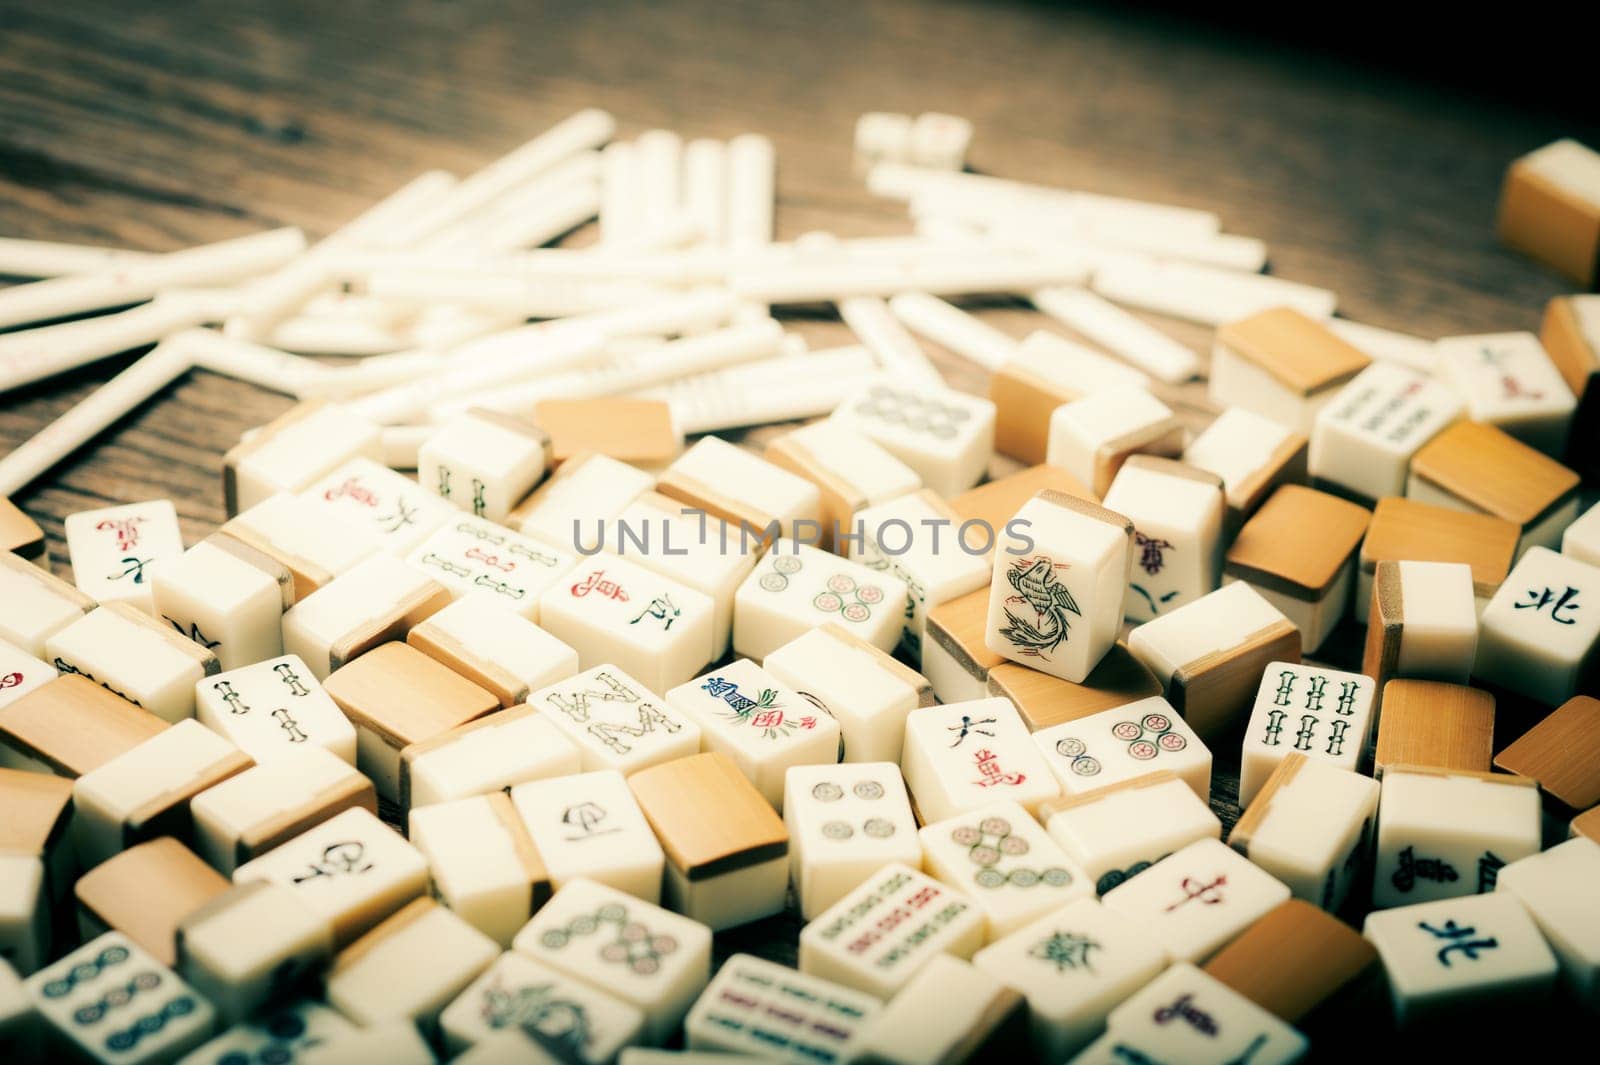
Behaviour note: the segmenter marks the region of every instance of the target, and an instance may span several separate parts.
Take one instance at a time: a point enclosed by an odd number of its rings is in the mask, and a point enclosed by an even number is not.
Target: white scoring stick
[[[0,495],[13,495],[130,411],[154,395],[190,369],[192,360],[182,333],[158,345],[0,460]]]
[[[684,172],[683,206],[699,229],[701,243],[710,248],[724,244],[727,220],[727,146],[721,141],[703,138],[690,141],[685,147],[683,156]]]
[[[1200,361],[1196,353],[1128,312],[1090,291],[1077,288],[1046,288],[1032,293],[1032,301],[1038,309],[1153,376],[1168,383],[1182,383],[1199,373]]]
[[[477,406],[528,415],[539,401],[552,398],[585,398],[616,394],[746,362],[774,357],[780,353],[784,334],[780,323],[769,318],[661,344],[656,347],[611,357],[592,367],[456,397],[429,407],[429,419],[442,422],[466,409]]]
[[[911,380],[943,385],[944,380],[917,340],[892,313],[884,300],[876,297],[852,297],[839,301],[837,306],[842,319],[876,358],[879,365],[890,374]]]
[[[298,228],[285,228],[145,258],[95,273],[69,275],[15,286],[0,291],[0,328],[80,314],[146,301],[165,288],[230,284],[277,268],[305,250],[305,237]]]
[[[756,134],[743,134],[729,141],[727,147],[727,208],[726,223],[727,245],[736,250],[764,247],[772,242],[775,192],[775,151],[769,138]]]
[[[143,260],[148,254],[124,249],[18,238],[0,238],[0,276],[23,278],[50,278],[72,274],[100,272]]]
[[[1097,269],[1091,286],[1097,293],[1113,301],[1164,315],[1215,327],[1279,306],[1289,306],[1313,318],[1326,318],[1334,312],[1338,298],[1333,291],[1275,277],[1247,274],[1186,263],[1130,260]]]
[[[937,297],[919,292],[904,292],[889,299],[888,306],[893,315],[910,330],[930,340],[992,372],[996,371],[1015,353],[1017,341],[965,311]]]
[[[258,278],[245,287],[241,308],[225,325],[225,332],[240,339],[257,340],[270,336],[274,327],[304,306],[313,296],[334,285],[335,279],[330,267],[329,255],[340,250],[381,246],[384,235],[442,198],[457,183],[454,175],[436,170],[423,173],[324,238],[303,255],[271,274]]]
[[[153,301],[119,312],[0,335],[0,394],[112,355],[150,344],[176,331],[217,319],[223,294],[184,289],[158,295]]]
[[[431,209],[424,211],[391,233],[389,247],[415,246],[576,155],[599,148],[611,139],[615,131],[615,120],[609,113],[596,109],[586,109],[575,114],[489,165],[462,180]]]

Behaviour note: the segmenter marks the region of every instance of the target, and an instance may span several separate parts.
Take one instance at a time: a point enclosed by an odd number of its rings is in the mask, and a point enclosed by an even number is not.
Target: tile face
[[[496,412],[473,409],[446,422],[418,448],[418,483],[432,493],[473,515],[497,522],[505,520],[513,507],[534,488],[549,467],[552,453],[550,436],[530,423]]]
[[[1470,566],[1477,609],[1481,611],[1505,579],[1515,556],[1519,532],[1515,524],[1493,516],[1467,513],[1396,497],[1379,499],[1360,552],[1361,573],[1355,594],[1355,619],[1364,623],[1368,620],[1376,564],[1384,560],[1407,561],[1458,562]]]
[[[282,613],[294,603],[293,577],[286,567],[273,558],[225,535],[207,538],[180,555],[163,563],[152,577],[154,613],[181,634],[212,651],[223,669],[233,669],[282,654]]]
[[[151,577],[162,561],[178,558],[184,550],[175,508],[170,500],[155,500],[74,513],[65,519],[65,531],[75,584],[81,592],[102,603],[125,602],[148,614],[154,612],[151,594]]]
[[[77,673],[172,723],[195,715],[195,684],[219,671],[218,659],[207,648],[182,637],[164,622],[159,622],[125,604],[99,608],[58,631],[46,641],[46,657],[63,673]]]
[[[394,641],[380,645],[329,675],[325,684],[327,693],[357,728],[357,767],[372,779],[381,797],[399,802],[402,750],[411,745],[435,740],[456,727],[498,710],[498,698],[406,644]]]
[[[171,833],[186,838],[191,835],[188,803],[193,796],[251,766],[251,761],[236,746],[192,720],[184,720],[79,777],[74,785],[74,810],[73,833],[82,868],[91,868],[134,842]]]
[[[1595,667],[1597,646],[1600,642],[1600,567],[1587,565],[1544,548],[1531,548],[1511,571],[1482,614],[1474,675],[1546,704],[1556,706],[1573,696]]]
[[[1209,397],[1220,406],[1234,405],[1274,419],[1299,432],[1309,432],[1317,413],[1347,382],[1371,362],[1365,354],[1332,332],[1325,324],[1287,307],[1276,307],[1221,326],[1217,332],[1209,378]]]
[[[724,963],[685,1020],[688,1048],[695,1051],[745,1052],[772,1060],[797,1063],[828,1063],[849,1061],[858,1039],[882,1007],[876,998],[747,954],[735,954]]]
[[[1471,420],[1493,424],[1547,454],[1561,455],[1576,402],[1570,389],[1534,333],[1521,332],[1444,338],[1436,343],[1441,375],[1465,397]]]
[[[605,540],[601,522],[616,515],[653,487],[652,476],[630,465],[598,453],[568,458],[522,505],[509,524],[564,551],[592,551]]]
[[[577,880],[561,889],[515,938],[515,950],[626,1001],[645,1012],[644,1041],[658,1046],[676,1030],[682,1019],[711,978],[711,933],[705,926],[591,881]]]
[[[604,884],[653,904],[660,903],[664,858],[662,848],[622,775],[612,769],[517,784],[511,791],[511,801],[556,891],[580,877]]]
[[[212,867],[229,876],[240,865],[354,806],[376,814],[376,793],[371,781],[330,750],[308,744],[245,770],[195,796],[189,806],[194,821],[196,849]]]
[[[924,851],[924,868],[942,881],[970,895],[986,918],[986,942],[998,940],[1034,919],[1073,900],[1094,894],[1092,883],[1036,821],[1014,802],[1003,801],[926,826],[920,833]]]
[[[490,599],[470,596],[453,602],[410,630],[406,638],[408,644],[497,696],[503,708],[525,702],[530,692],[578,672],[578,653],[521,615]]]
[[[851,762],[898,761],[903,744],[905,718],[912,710],[935,702],[930,681],[839,625],[831,623],[810,630],[766,656],[762,668],[780,682],[820,702],[839,723],[845,748],[844,759]]]
[[[411,810],[408,821],[408,838],[428,861],[434,895],[446,906],[504,948],[552,890],[547,867],[509,797],[499,792],[440,803]]]
[[[0,857],[0,960],[6,960],[23,974],[32,973],[50,956],[52,936],[49,902],[45,884],[46,870],[41,857],[19,853],[2,853]]]
[[[781,683],[748,659],[738,659],[667,692],[667,704],[700,726],[703,750],[724,752],[775,808],[782,804],[785,772],[793,765],[835,764],[839,757],[839,724],[827,711]]]
[[[461,1053],[502,1031],[531,1030],[581,1063],[604,1065],[638,1037],[645,1016],[637,1008],[531,958],[508,951],[444,1009],[439,1018],[445,1042],[451,1053]]]
[[[1324,492],[1295,485],[1282,486],[1241,529],[1227,553],[1224,568],[1224,581],[1248,581],[1264,598],[1287,616],[1300,629],[1302,649],[1309,654],[1321,646],[1347,611],[1355,575],[1355,557],[1370,524],[1371,514],[1366,508]]]
[[[364,1028],[396,1019],[410,1020],[431,1031],[441,1010],[499,956],[497,945],[452,912],[430,899],[416,899],[344,950],[335,960],[325,979],[328,1002]]]
[[[1145,929],[1176,959],[1201,963],[1263,915],[1290,897],[1290,888],[1220,842],[1209,838],[1190,844],[1103,896],[1106,907],[1132,919]]]
[[[336,944],[348,944],[394,911],[425,892],[428,880],[427,863],[419,851],[366,809],[351,809],[305,832],[263,856],[242,865],[233,874],[235,884],[263,881],[293,886],[302,901],[327,918],[334,927]]]
[[[892,651],[902,633],[907,591],[903,581],[806,545],[784,541],[774,545],[736,592],[732,643],[736,653],[759,661],[785,643],[822,624],[834,622],[883,651]]]
[[[1372,900],[1375,907],[1389,907],[1492,891],[1501,866],[1539,851],[1540,823],[1538,791],[1533,782],[1510,776],[1391,768],[1382,779]]]
[[[713,751],[656,766],[632,775],[627,783],[667,855],[665,894],[669,907],[718,931],[780,913],[785,905],[788,877],[788,829],[764,796],[745,778],[732,760]]]
[[[1136,627],[1128,636],[1128,649],[1161,681],[1167,699],[1200,737],[1225,730],[1251,706],[1256,693],[1256,680],[1269,661],[1297,661],[1300,653],[1300,630],[1249,584],[1237,581],[1161,617]]]
[[[918,491],[923,484],[918,473],[868,437],[832,419],[808,425],[785,434],[768,444],[763,456],[770,462],[811,481],[819,489],[822,527],[821,547],[835,548],[837,530],[852,531],[856,515],[864,508]]]
[[[803,919],[812,919],[887,864],[895,861],[917,869],[923,864],[923,850],[898,766],[891,763],[849,763],[836,766],[796,766],[787,773],[783,816],[790,838],[791,875]]]
[[[165,966],[176,966],[176,942],[182,921],[230,890],[230,883],[174,837],[164,836],[128,847],[85,872],[74,886],[81,927],[121,931]]]
[[[578,651],[582,668],[589,669],[605,663],[615,664],[659,692],[689,679],[712,659],[714,604],[711,598],[678,582],[616,556],[600,553],[584,560],[543,593],[540,600],[540,625]]]
[[[27,693],[56,678],[58,674],[54,667],[11,643],[0,638],[0,708],[8,705]]]
[[[972,964],[1027,997],[1035,1053],[1046,1060],[1066,1060],[1103,1031],[1106,1017],[1115,1006],[1159,974],[1168,960],[1165,951],[1137,924],[1113,912],[1093,898],[1083,898],[1043,916],[976,953]]]
[[[1178,961],[1111,1012],[1107,1039],[1120,1046],[1110,1060],[1125,1061],[1135,1053],[1148,1060],[1217,1065],[1245,1060],[1255,1065],[1282,1065],[1299,1060],[1309,1047],[1304,1035],[1190,963]]]
[[[501,790],[525,781],[568,775],[580,771],[581,757],[577,746],[535,706],[523,706],[495,713],[442,734],[432,740],[407,746],[400,754],[400,803],[408,808]]]
[[[1451,387],[1426,375],[1392,363],[1376,362],[1357,375],[1318,414],[1310,435],[1309,468],[1312,478],[1327,481],[1351,494],[1368,500],[1403,495],[1409,460],[1424,443],[1464,414],[1465,404]]]
[[[1500,242],[1557,270],[1580,286],[1590,288],[1595,276],[1595,250],[1600,237],[1592,178],[1596,152],[1575,140],[1564,137],[1512,161],[1503,183],[1496,228]]]
[[[986,554],[967,546],[960,536],[961,518],[940,496],[925,490],[864,509],[858,517],[861,540],[850,545],[851,558],[874,570],[891,574],[906,585],[908,594],[905,624],[900,641],[913,661],[920,661],[928,609],[986,586],[991,570]],[[976,542],[980,547],[993,541],[992,535],[980,535]]]
[[[357,1028],[333,1009],[312,1000],[303,1000],[275,1009],[255,1020],[235,1025],[182,1059],[184,1065],[241,1065],[245,1062],[278,1060],[286,1063],[299,1061],[302,1052],[314,1046],[336,1041],[354,1034]]]
[[[657,482],[656,490],[688,507],[739,526],[748,526],[764,539],[780,537],[798,538],[804,524],[814,529],[821,516],[820,490],[812,482],[770,462],[744,448],[710,435],[699,440],[665,470]],[[779,527],[775,537],[769,533],[773,522]]]
[[[432,1049],[422,1036],[413,1021],[396,1019],[370,1027],[358,1027],[352,1033],[305,1049],[299,1056],[297,1065],[365,1065],[369,1062],[382,1061],[389,1065],[433,1065],[437,1060]]]
[[[1005,799],[1016,801],[1031,813],[1038,810],[1040,803],[1060,793],[1060,787],[1012,704],[1002,697],[923,708],[908,716],[902,766],[908,786],[924,823],[931,823]]]
[[[1471,568],[1463,563],[1382,560],[1375,564],[1362,671],[1376,680],[1380,690],[1387,681],[1398,677],[1465,684],[1472,670],[1478,639],[1478,619]]]
[[[799,938],[799,970],[883,998],[890,998],[930,959],[945,952],[966,959],[982,944],[983,916],[964,895],[903,865],[891,863],[804,927]]]
[[[93,940],[28,979],[24,985],[43,1019],[50,1025],[53,1034],[95,1061],[110,1063],[159,1062],[169,1060],[202,1043],[211,1032],[216,1016],[210,1004],[174,974],[120,933],[110,932]]]
[[[947,498],[974,486],[981,478],[994,454],[995,406],[989,401],[931,384],[874,383],[839,404],[832,418],[875,441],[918,474],[926,487]]]
[[[1204,802],[1210,799],[1212,753],[1163,697],[1152,697],[1036,732],[1031,736],[1066,794],[1079,794],[1168,769],[1179,775]]]
[[[1142,622],[1214,590],[1220,581],[1224,503],[1220,479],[1177,462],[1134,456],[1125,463],[1105,496],[1105,507],[1133,520],[1136,554],[1123,611],[1128,620]]]
[[[1235,528],[1246,518],[1282,483],[1302,483],[1306,476],[1308,436],[1271,419],[1239,407],[1228,407],[1184,449],[1182,459],[1185,464],[1214,473],[1223,480],[1231,527]]]
[[[234,515],[249,509],[275,493],[299,491],[352,458],[361,457],[381,461],[381,429],[337,404],[307,402],[298,404],[229,451],[223,459],[224,494],[228,513]]]
[[[1296,662],[1273,662],[1266,664],[1246,729],[1238,797],[1242,806],[1247,806],[1286,755],[1296,752],[1347,770],[1355,771],[1372,736],[1375,684],[1368,675],[1331,670]]]
[[[1117,640],[1133,557],[1133,527],[1127,518],[1076,497],[1048,490],[1038,493],[1016,513],[997,547],[985,638],[988,649],[1027,666],[1071,682],[1082,682]]]
[[[401,556],[408,554],[455,513],[453,509],[412,479],[368,458],[360,457],[343,464],[298,494],[319,510],[368,529],[384,549]]]
[[[1600,566],[1600,506],[1592,506],[1562,533],[1561,553],[1589,565]]]
[[[1103,895],[1189,843],[1204,839],[1221,839],[1221,821],[1184,781],[1170,771],[1164,770],[1101,789],[1048,801],[1042,808],[1042,822],[1069,857],[1093,879],[1097,893]]]
[[[1229,844],[1255,864],[1287,884],[1295,896],[1331,912],[1337,911],[1364,870],[1376,818],[1379,786],[1370,778],[1294,752],[1282,760],[1250,803],[1229,837]]]
[[[604,525],[605,545],[609,551],[706,594],[714,600],[713,659],[725,654],[732,635],[734,597],[739,587],[755,567],[762,551],[757,537],[742,538],[736,526],[685,510],[684,504],[654,492],[644,492]]]
[[[37,860],[43,873],[43,898],[51,902],[63,901],[77,874],[76,855],[70,833],[72,810],[72,781],[48,772],[0,769],[0,808],[8,812],[0,822],[0,854],[13,854],[19,862]],[[31,888],[10,897],[14,905],[19,898],[31,898]],[[16,955],[10,955],[13,964],[20,964]]]
[[[1462,421],[1439,434],[1414,456],[1407,482],[1406,496],[1442,506],[1492,514],[1518,525],[1523,533],[1519,550],[1536,545],[1559,549],[1562,530],[1577,517],[1579,474],[1494,426],[1479,421]]]
[[[1143,388],[1123,387],[1097,392],[1057,408],[1051,414],[1046,463],[1063,468],[1102,497],[1128,456],[1137,453],[1175,458],[1182,450],[1183,430],[1171,410]]]
[[[987,697],[990,670],[1006,662],[1005,658],[986,647],[985,635],[990,589],[984,588],[930,610],[923,657],[922,668],[939,701],[946,703],[968,701]]]
[[[1013,347],[989,378],[989,397],[996,405],[996,451],[1031,464],[1043,463],[1047,453],[1049,416],[1056,407],[1105,388],[1148,386],[1149,378],[1141,372],[1060,336],[1040,330]]]
[[[0,638],[39,658],[47,658],[44,644],[49,637],[96,608],[96,602],[70,585],[40,568],[8,553],[0,553]]]
[[[1481,1007],[1521,1002],[1531,1006],[1554,987],[1559,963],[1526,910],[1511,892],[1496,893],[1410,905],[1369,914],[1362,931],[1379,952],[1386,971],[1397,1021],[1407,1026]]]
[[[284,989],[322,969],[332,956],[332,930],[324,917],[300,901],[292,887],[258,882],[234,887],[185,917],[178,926],[178,970],[187,981],[216,1006],[223,1022],[240,1023],[283,994]]]
[[[315,504],[285,491],[268,497],[225,523],[220,531],[284,563],[294,576],[296,602],[379,551],[379,537],[369,529],[339,515],[321,513]]]
[[[527,704],[539,708],[544,717],[566,734],[579,751],[584,770],[616,769],[625,775],[656,764],[697,753],[702,747],[702,729],[693,716],[669,703],[615,666],[600,665],[530,694]]]
[[[325,680],[330,673],[382,642],[403,639],[411,627],[450,603],[450,592],[437,582],[384,551],[362,560],[298,603],[283,616],[284,651],[301,657],[317,678]]]
[[[929,960],[878,1013],[857,1044],[859,1059],[882,1065],[944,1065],[962,1060],[1015,1060],[1028,1053],[1028,1007],[1023,997],[986,972],[946,953]]]
[[[1578,1000],[1592,1010],[1600,998],[1600,932],[1592,918],[1592,890],[1600,871],[1600,844],[1584,837],[1563,842],[1545,852],[1515,861],[1500,871],[1495,890],[1513,895],[1524,906],[1556,954],[1561,966],[1563,981]]]
[[[557,585],[579,563],[575,554],[563,552],[484,519],[457,515],[441,524],[406,557],[406,562],[448,588],[456,599],[472,596],[490,599],[515,611],[530,621],[539,622],[539,599],[545,591]]]
[[[199,722],[236,744],[258,764],[310,745],[326,748],[354,766],[356,758],[356,730],[301,660],[292,655],[284,655],[217,674],[198,683],[196,691],[197,717]]]

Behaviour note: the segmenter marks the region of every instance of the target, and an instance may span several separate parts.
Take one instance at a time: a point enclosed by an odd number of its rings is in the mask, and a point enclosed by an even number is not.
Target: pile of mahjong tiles
[[[165,255],[0,241],[0,269],[45,279],[0,290],[4,325],[81,316],[0,335],[0,388],[153,342],[154,349],[0,463],[0,487],[14,494],[102,428],[191,368],[231,375],[300,400],[220,459],[228,521],[186,546],[171,500],[131,502],[66,517],[72,584],[54,575],[39,526],[0,497],[0,1059],[136,1063],[671,1062],[714,1052],[793,1062],[1291,1062],[1325,1031],[1394,1049],[1534,1005],[1563,1015],[1600,1008],[1600,708],[1592,696],[1600,628],[1600,509],[1579,517],[1580,472],[1600,466],[1594,421],[1600,326],[1596,296],[1554,300],[1542,331],[1420,340],[1333,317],[1334,293],[1260,274],[1266,250],[1204,212],[1005,181],[963,171],[972,127],[953,115],[863,115],[855,147],[871,190],[910,202],[913,235],[773,241],[774,151],[763,137],[688,141],[661,129],[616,142],[611,115],[586,110],[468,178],[430,171],[317,244],[290,229]],[[1539,220],[1573,207],[1562,174],[1595,161],[1566,141],[1516,163],[1508,180],[1504,235],[1550,259]],[[1165,316],[1216,326],[1207,387],[1217,415],[1197,434],[1162,400],[1203,364],[1150,319]],[[1016,341],[942,297],[1002,293],[1025,299],[1056,324]],[[861,346],[810,352],[771,309],[833,303]],[[946,387],[921,340],[989,370],[988,399]],[[597,242],[538,249],[598,215]],[[759,447],[709,434],[781,421]]]

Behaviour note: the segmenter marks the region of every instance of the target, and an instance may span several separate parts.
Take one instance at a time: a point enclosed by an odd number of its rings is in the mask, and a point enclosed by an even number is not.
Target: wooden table
[[[243,17],[231,1],[131,7],[106,0],[75,1],[0,12],[0,234],[166,250],[294,223],[319,236],[427,167],[467,173],[577,109],[596,105],[616,113],[624,136],[663,126],[689,137],[765,132],[779,149],[779,238],[823,228],[849,236],[908,232],[903,205],[871,198],[851,171],[853,121],[862,110],[949,110],[975,122],[974,168],[999,175],[1216,210],[1228,230],[1266,240],[1274,273],[1337,290],[1346,316],[1427,336],[1536,328],[1543,306],[1565,283],[1495,244],[1491,224],[1500,177],[1509,159],[1562,134],[1600,142],[1600,124],[1579,125],[1223,33],[1190,33],[1180,23],[1034,4],[881,3],[736,5],[708,0],[644,6],[620,3],[272,4]],[[243,431],[283,411],[289,399],[195,371],[16,498],[48,531],[57,572],[68,573],[61,521],[69,512],[144,498],[173,497],[190,543],[223,520],[219,456]],[[130,361],[123,356],[0,398],[0,446],[17,445]],[[720,935],[718,947],[793,959],[792,915]],[[1229,824],[1234,818],[1238,747],[1219,748],[1215,806]],[[1046,320],[1017,304],[989,303],[982,316],[1019,338]],[[817,348],[851,341],[840,323],[811,317],[792,322]],[[1198,426],[1209,416],[1201,383],[1162,391]],[[954,385],[983,392],[983,372],[945,352],[933,354]],[[1322,657],[1351,669],[1359,663],[1359,632],[1347,625]],[[1162,320],[1158,325],[1203,351],[1208,331]]]

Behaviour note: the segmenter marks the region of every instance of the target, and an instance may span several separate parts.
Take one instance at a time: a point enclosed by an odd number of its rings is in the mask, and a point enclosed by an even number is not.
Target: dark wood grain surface
[[[467,173],[582,106],[615,112],[624,137],[661,125],[693,138],[762,131],[778,146],[779,237],[825,228],[846,236],[908,232],[902,205],[871,198],[851,172],[852,125],[862,110],[948,110],[976,123],[973,168],[1000,175],[1215,210],[1228,230],[1266,240],[1274,273],[1337,290],[1346,316],[1427,336],[1536,327],[1544,303],[1564,282],[1495,245],[1491,223],[1500,177],[1509,159],[1562,134],[1597,140],[1600,113],[1577,123],[1463,88],[1443,88],[1234,32],[1199,31],[1177,19],[1026,3],[670,3],[318,3],[131,5],[105,0],[17,3],[0,1],[0,235],[167,250],[292,223],[320,236],[426,167]],[[218,460],[240,433],[288,407],[289,399],[196,370],[16,498],[48,531],[57,572],[67,574],[61,520],[72,511],[155,496],[174,499],[189,542],[211,532],[223,517]],[[14,447],[128,362],[128,355],[0,397],[0,447]],[[794,919],[781,918],[719,936],[719,947],[793,958]],[[1019,305],[990,304],[981,315],[1017,337],[1047,322]],[[1238,750],[1219,749],[1217,808],[1231,823]],[[1197,426],[1207,418],[1203,384],[1163,390]],[[852,339],[836,320],[794,321],[816,348]],[[1349,668],[1359,662],[1359,635],[1347,625],[1323,657]],[[982,392],[981,370],[935,351],[952,384]],[[1209,331],[1151,319],[1203,351]]]

